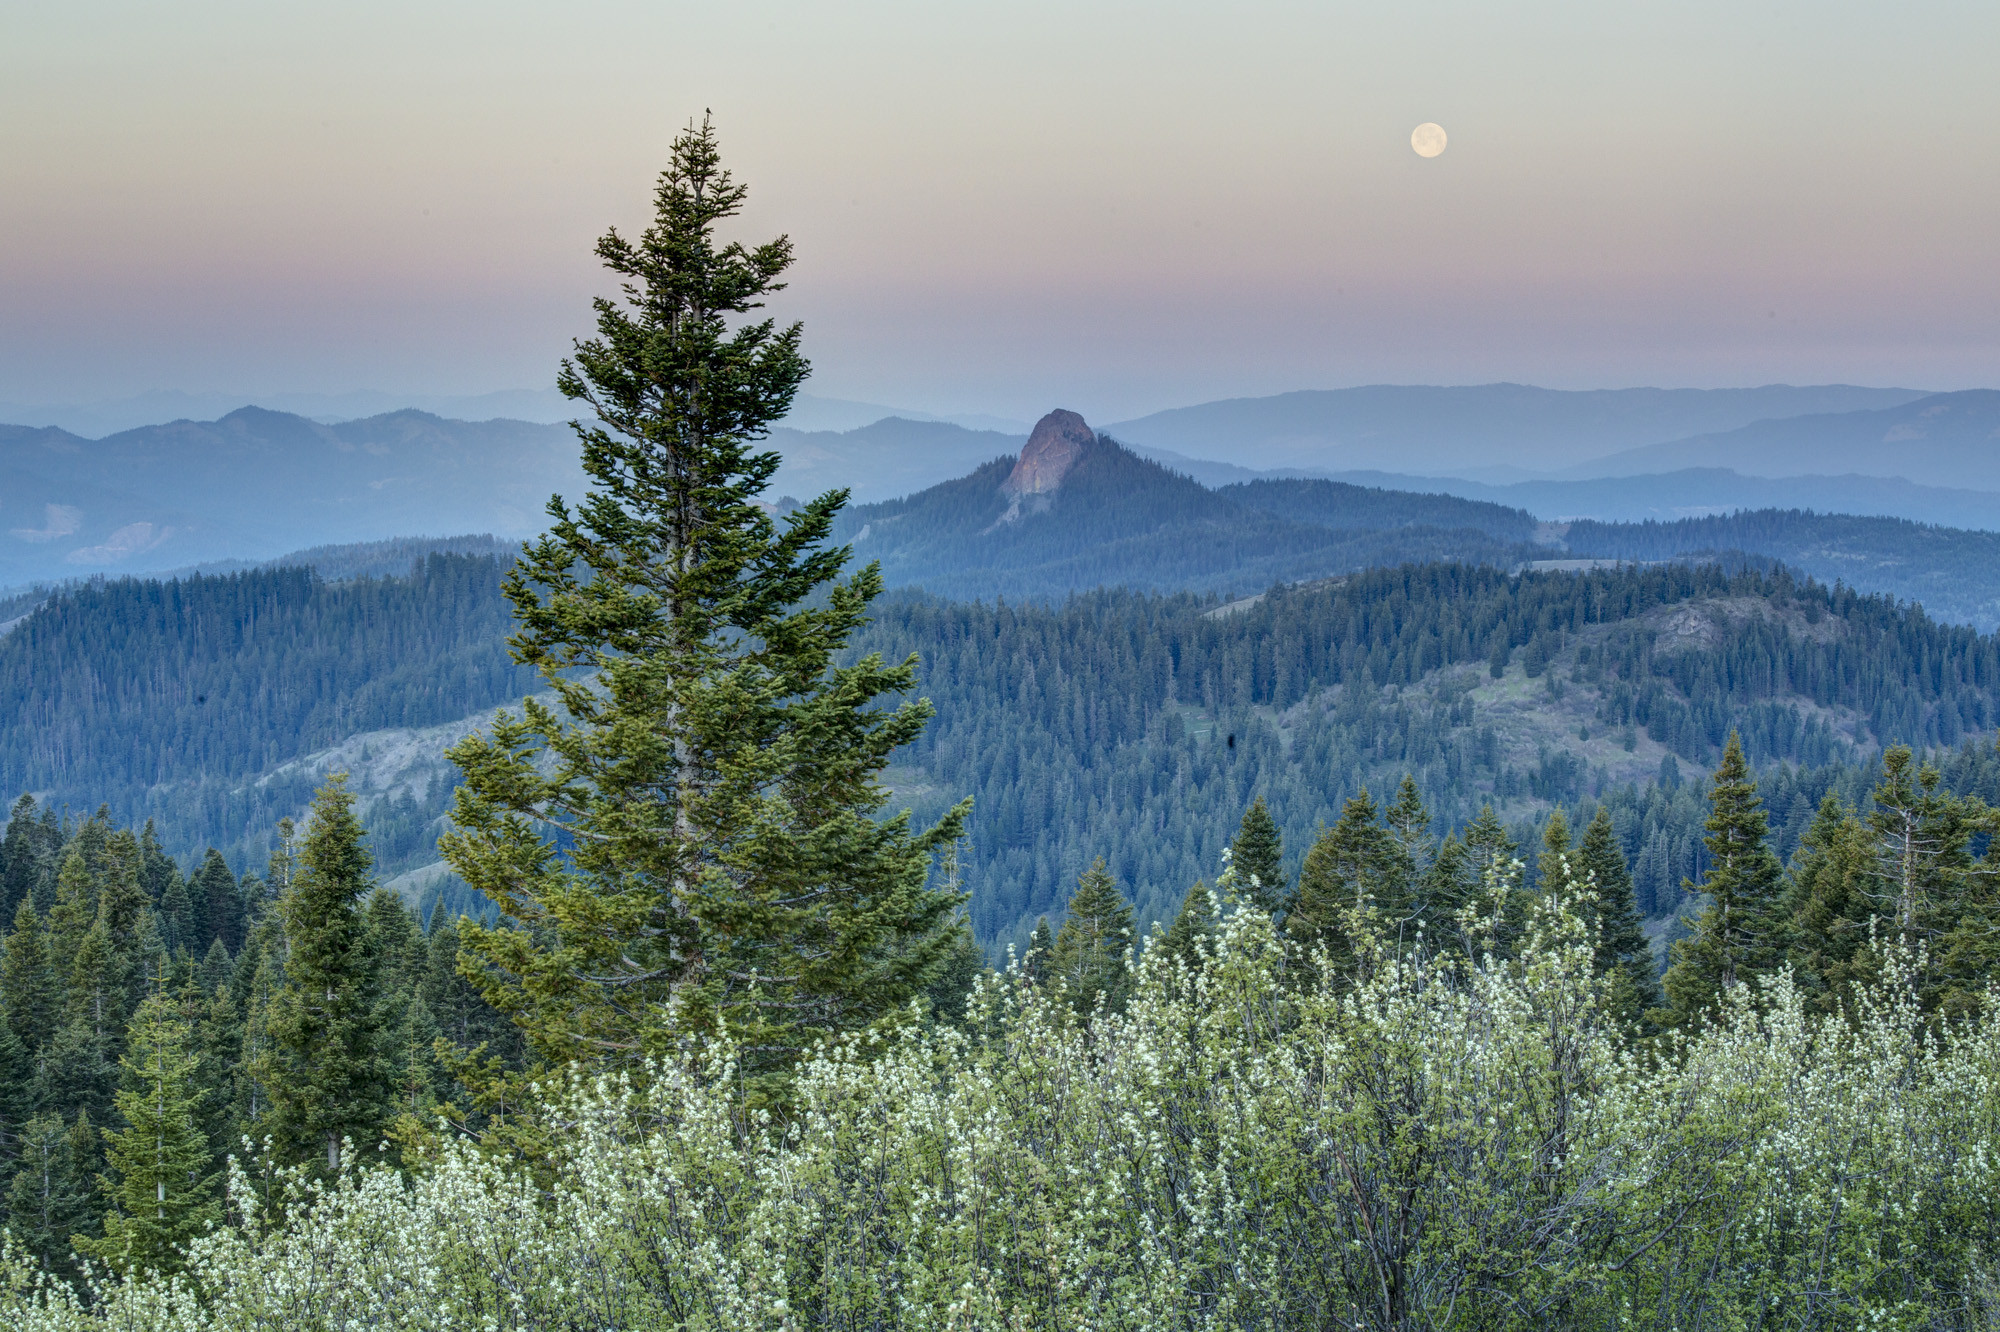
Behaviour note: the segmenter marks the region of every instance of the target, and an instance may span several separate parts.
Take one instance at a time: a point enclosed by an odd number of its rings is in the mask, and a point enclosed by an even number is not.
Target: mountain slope
[[[1778,477],[1849,473],[1880,477],[1900,477],[1928,486],[2000,490],[2000,390],[1972,390],[1930,395],[1885,409],[1796,416],[1790,419],[1761,421],[1735,429],[1630,449],[1573,467],[1570,474],[1580,477],[1628,476],[1692,467],[1727,467],[1751,476]]]
[[[1256,468],[1311,467],[1334,471],[1376,468],[1401,472],[1481,474],[1482,470],[1544,471],[1579,463],[1617,450],[1734,428],[1765,419],[1893,407],[1926,395],[1917,390],[1860,388],[1845,385],[1712,390],[1647,388],[1572,392],[1505,383],[1460,387],[1382,385],[1226,400],[1166,411],[1109,426],[1106,431],[1134,444]]]
[[[1523,543],[1535,525],[1530,516],[1445,496],[1398,495],[1323,482],[1271,483],[1216,492],[1093,433],[1072,413],[1053,413],[1039,424],[1018,459],[996,459],[965,476],[899,500],[858,507],[843,515],[836,538],[852,544],[858,558],[880,560],[887,581],[953,596],[1053,597],[1098,586],[1241,591],[1363,567],[1442,557],[1505,564],[1533,556]],[[1069,418],[1080,433],[1061,471],[1032,493],[1009,483],[1042,467],[1057,418]]]

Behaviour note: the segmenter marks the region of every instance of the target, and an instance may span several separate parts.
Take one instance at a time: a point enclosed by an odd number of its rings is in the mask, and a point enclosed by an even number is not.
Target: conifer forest
[[[728,241],[745,199],[706,120],[677,138],[645,231],[596,243],[615,289],[560,369],[589,490],[551,500],[543,533],[508,554],[407,542],[389,565],[328,551],[275,567],[36,589],[0,628],[0,772],[12,786],[0,857],[0,1327],[28,1332],[695,1329],[1995,1329],[2000,1303],[2000,637],[1727,545],[1780,519],[1703,520],[1701,559],[1649,528],[1641,552],[1578,524],[1579,568],[1534,568],[1534,523],[1498,505],[1272,480],[1208,490],[1093,436],[1074,464],[1101,531],[996,463],[909,499],[848,511],[844,491],[775,503],[766,437],[808,380],[803,330],[770,315],[794,259],[790,241]],[[1255,556],[1204,564],[1203,540]],[[1011,596],[979,581],[1027,570]]]

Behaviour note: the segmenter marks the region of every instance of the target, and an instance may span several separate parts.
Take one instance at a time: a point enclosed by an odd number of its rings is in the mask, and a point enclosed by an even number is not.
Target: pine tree
[[[1567,862],[1569,871],[1576,871],[1576,867],[1571,860],[1572,842],[1569,824],[1562,808],[1558,807],[1552,810],[1544,826],[1542,837],[1542,847],[1536,861],[1536,888],[1545,895],[1564,885],[1570,875],[1564,868]],[[1581,872],[1575,872],[1575,878],[1581,881]]]
[[[0,912],[11,918],[22,901],[33,899],[42,871],[35,801],[31,795],[21,795],[11,809],[5,837],[0,839]]]
[[[1088,1014],[1101,1002],[1112,1011],[1122,1011],[1130,990],[1131,976],[1129,965],[1134,938],[1133,911],[1100,857],[1081,877],[1049,956],[1049,974],[1053,983],[1062,987],[1077,1012]]]
[[[1334,968],[1349,973],[1363,960],[1362,951],[1370,940],[1388,930],[1400,931],[1405,925],[1399,885],[1409,880],[1398,841],[1377,820],[1377,809],[1365,788],[1344,804],[1340,819],[1317,838],[1302,867],[1295,906],[1285,923],[1289,935],[1301,945],[1324,947]],[[1409,937],[1414,938],[1414,922],[1409,922]]]
[[[1798,984],[1807,991],[1807,1003],[1816,1013],[1843,1013],[1853,986],[1875,974],[1875,956],[1870,948],[1870,922],[1878,917],[1873,892],[1876,872],[1875,845],[1867,826],[1830,791],[1823,797],[1792,859],[1786,903],[1790,923],[1789,956]]]
[[[163,903],[173,882],[181,877],[178,868],[164,850],[158,838],[153,820],[149,818],[144,826],[139,839],[140,861],[139,871],[141,884],[150,903],[158,909]]]
[[[182,1264],[185,1245],[221,1216],[208,1138],[200,1126],[203,1092],[197,1081],[199,1060],[192,1048],[192,1034],[170,998],[162,993],[148,998],[135,1016],[116,1104],[125,1128],[104,1133],[108,1171],[99,1186],[108,1204],[101,1239],[77,1236],[78,1249],[104,1259],[114,1270],[172,1272]]]
[[[1231,863],[1240,891],[1261,910],[1278,918],[1289,907],[1292,889],[1284,874],[1282,835],[1260,794],[1244,814],[1231,849]]]
[[[1401,891],[1407,896],[1429,870],[1436,853],[1436,847],[1429,831],[1432,819],[1413,776],[1406,773],[1399,784],[1395,799],[1383,815],[1383,820],[1400,849],[1399,861],[1409,882]]]
[[[1940,771],[1931,763],[1918,763],[1907,746],[1897,745],[1883,753],[1883,775],[1872,793],[1873,809],[1867,821],[1875,837],[1875,908],[1888,934],[1908,947],[1923,946],[1923,964],[1916,982],[1918,1000],[1927,1012],[1942,1011],[1946,1017],[1965,1017],[1978,1012],[1992,963],[2000,959],[2000,937],[1995,934],[1996,901],[1990,866],[1976,866],[1970,853],[1973,836],[1992,827],[1990,812],[1981,802],[1965,800],[1942,788]]]
[[[1039,916],[1036,926],[1031,935],[1027,950],[1022,962],[1023,973],[1032,981],[1045,984],[1050,975],[1051,960],[1054,950],[1055,936],[1050,927],[1047,915]]]
[[[1633,880],[1608,812],[1600,806],[1587,828],[1571,862],[1575,869],[1595,890],[1586,906],[1586,919],[1596,936],[1594,966],[1598,974],[1613,977],[1613,1014],[1621,1021],[1645,1030],[1646,1014],[1662,1005],[1652,949],[1638,907]]]
[[[275,998],[268,1026],[278,1069],[269,1084],[273,1134],[291,1160],[322,1159],[329,1174],[340,1168],[343,1138],[364,1150],[375,1147],[387,1118],[390,1096],[381,1057],[382,1035],[377,1026],[377,973],[360,904],[371,889],[369,857],[344,775],[334,775],[317,794],[299,856],[299,870],[280,908],[287,950],[284,985]]]
[[[63,1012],[63,992],[50,955],[46,933],[34,907],[32,896],[23,896],[15,910],[13,929],[4,942],[4,959],[0,959],[0,1004],[4,1002],[7,1024],[27,1052],[38,1052],[50,1042]]]
[[[190,899],[197,911],[196,937],[190,941],[189,948],[197,952],[205,950],[210,940],[220,938],[231,951],[241,948],[243,910],[236,879],[219,851],[209,847],[200,867],[191,878]]]
[[[926,990],[925,995],[929,1010],[935,1019],[951,1024],[962,1024],[965,1019],[967,1004],[984,966],[984,955],[977,943],[969,917],[960,911],[956,926],[957,940],[955,948]]]
[[[193,948],[197,931],[193,906],[186,881],[176,875],[167,885],[159,907],[160,923],[163,940],[169,952]]]
[[[1191,969],[1199,965],[1203,949],[1214,936],[1216,925],[1208,884],[1199,880],[1188,892],[1162,944],[1171,956],[1178,958]]]
[[[1688,1026],[1713,1009],[1721,996],[1734,987],[1776,969],[1784,958],[1786,926],[1783,913],[1783,870],[1767,842],[1767,818],[1736,734],[1732,731],[1710,791],[1711,813],[1705,824],[1710,867],[1700,885],[1689,885],[1712,899],[1693,926],[1693,935],[1673,945],[1674,959],[1663,982],[1674,1025]]]
[[[6,1193],[7,1227],[14,1243],[46,1269],[66,1276],[73,1270],[72,1235],[85,1227],[92,1213],[92,1193],[72,1154],[70,1129],[58,1115],[43,1112],[28,1121],[19,1135],[15,1169]]]
[[[883,585],[873,564],[839,582],[848,551],[827,543],[846,492],[824,494],[776,520],[758,501],[781,459],[752,448],[785,413],[806,373],[798,328],[746,321],[791,263],[790,242],[717,246],[714,229],[740,210],[746,193],[723,170],[707,123],[679,135],[657,191],[655,222],[636,243],[612,231],[596,247],[628,298],[596,301],[598,337],[578,344],[558,383],[598,424],[577,426],[593,490],[577,508],[552,499],[550,531],[526,550],[506,582],[521,627],[511,642],[516,660],[539,669],[561,709],[533,699],[451,750],[464,775],[443,852],[462,877],[526,928],[467,926],[477,977],[546,1063],[634,1064],[697,1033],[735,1036],[751,1100],[782,1099],[793,1060],[820,1037],[867,1025],[921,992],[952,955],[958,894],[930,887],[932,860],[960,837],[964,806],[921,833],[905,817],[877,820],[888,756],[923,731],[930,705],[911,701],[886,714],[872,701],[913,687],[915,662],[836,661]]]

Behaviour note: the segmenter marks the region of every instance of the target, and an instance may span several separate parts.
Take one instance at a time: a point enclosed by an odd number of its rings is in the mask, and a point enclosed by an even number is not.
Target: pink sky
[[[1989,63],[2000,44],[2000,6],[1985,4],[1264,4],[455,4],[33,3],[0,20],[0,402],[82,401],[154,390],[463,393],[545,384],[601,284],[588,250],[604,224],[637,225],[672,130],[713,107],[729,160],[754,191],[746,236],[789,231],[802,258],[779,313],[805,319],[817,394],[1027,418],[1059,400],[1102,420],[1219,396],[1358,383],[1520,380],[1560,386],[1843,381],[1952,388],[2000,380],[2000,105]],[[1433,162],[1409,151],[1412,126],[1441,122],[1452,145]]]

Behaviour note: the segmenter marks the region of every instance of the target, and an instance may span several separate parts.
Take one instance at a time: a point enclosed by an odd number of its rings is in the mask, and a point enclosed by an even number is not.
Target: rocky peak
[[[1042,495],[1055,491],[1087,446],[1096,441],[1094,433],[1080,415],[1071,411],[1059,409],[1046,414],[1035,426],[1013,470],[1002,486],[1002,492],[1011,496]]]

